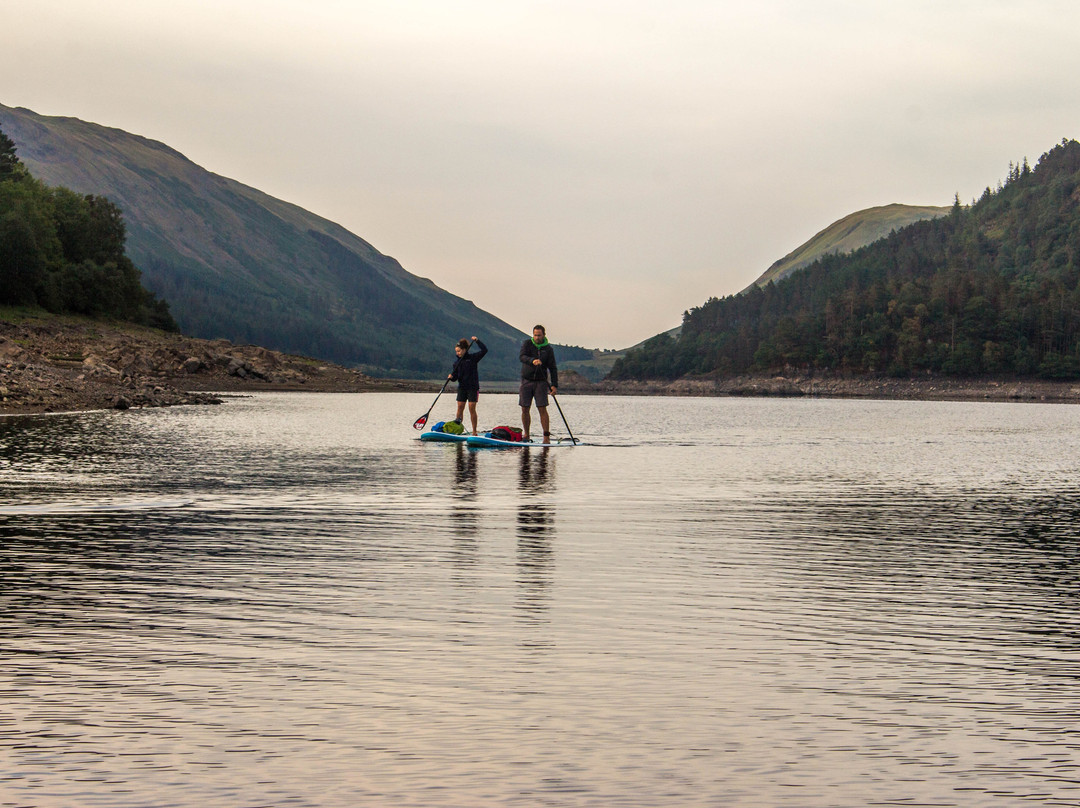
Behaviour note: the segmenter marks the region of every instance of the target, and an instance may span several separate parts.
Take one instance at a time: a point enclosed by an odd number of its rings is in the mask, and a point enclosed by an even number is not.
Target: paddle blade
[[[423,429],[426,424],[428,418],[428,414],[424,414],[414,422],[413,427],[418,430]]]

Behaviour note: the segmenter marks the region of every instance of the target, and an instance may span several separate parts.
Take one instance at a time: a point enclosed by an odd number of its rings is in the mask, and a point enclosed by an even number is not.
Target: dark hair
[[[538,329],[546,336],[546,330],[543,325],[537,324],[536,326],[535,324],[533,329],[534,331]]]
[[[469,350],[470,344],[469,340],[463,338],[457,343],[457,347],[461,348],[463,352],[467,352]]]

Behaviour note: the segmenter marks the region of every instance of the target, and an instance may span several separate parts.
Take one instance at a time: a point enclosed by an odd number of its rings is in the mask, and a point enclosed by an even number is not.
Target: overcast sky
[[[889,202],[948,205],[956,192],[967,203],[1026,156],[1032,163],[1063,138],[1080,138],[1080,2],[1060,1],[823,0],[546,2],[365,0],[0,0],[0,103],[93,121],[165,142],[199,164],[339,223],[424,277],[524,330],[543,321],[554,341],[619,349],[679,324],[683,310],[745,288],[772,263],[842,215]]]

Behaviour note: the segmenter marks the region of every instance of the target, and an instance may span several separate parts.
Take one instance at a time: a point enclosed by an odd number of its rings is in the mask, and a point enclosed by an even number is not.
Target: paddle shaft
[[[551,397],[555,402],[558,409],[573,443],[576,445],[576,438],[574,437],[559,403],[557,398],[554,393],[551,393]]]
[[[414,428],[421,429],[426,425],[427,419],[439,398],[445,390],[451,379],[449,375],[447,378],[428,411],[414,422]],[[469,343],[474,343],[477,341],[476,337],[472,337]]]
[[[414,428],[422,429],[425,424],[430,413],[440,397],[445,390],[451,379],[447,378],[428,411],[414,422]]]

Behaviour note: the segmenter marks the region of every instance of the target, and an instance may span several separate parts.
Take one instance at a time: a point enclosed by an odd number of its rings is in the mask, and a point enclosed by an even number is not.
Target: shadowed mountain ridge
[[[527,335],[473,304],[404,269],[399,263],[340,225],[231,179],[206,171],[168,145],[116,129],[68,117],[49,117],[0,105],[0,127],[15,142],[19,158],[35,177],[48,184],[106,197],[122,208],[127,230],[127,253],[141,270],[144,285],[167,302],[182,331],[193,336],[259,345],[276,350],[309,355],[360,368],[375,375],[415,377],[445,374],[453,360],[452,344],[465,335],[479,334],[492,350],[484,364],[489,378],[511,378],[517,374],[517,349]]]

